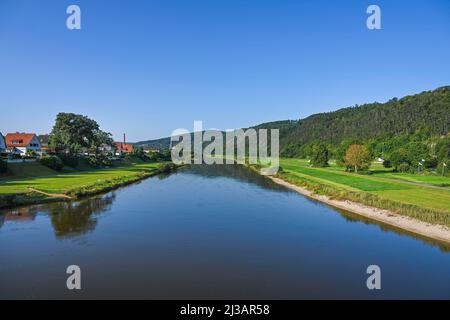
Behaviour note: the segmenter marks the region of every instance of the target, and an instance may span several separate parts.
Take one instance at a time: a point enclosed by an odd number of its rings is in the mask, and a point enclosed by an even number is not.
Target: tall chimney
[[[125,146],[126,143],[126,134],[124,133],[123,138],[123,142]]]

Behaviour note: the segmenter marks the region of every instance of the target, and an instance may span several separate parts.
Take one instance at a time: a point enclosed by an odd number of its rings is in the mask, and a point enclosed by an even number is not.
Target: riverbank
[[[35,177],[20,179],[6,179],[0,180],[0,208],[8,208],[27,205],[59,201],[69,201],[110,191],[139,181],[158,174],[173,170],[177,167],[170,163],[136,163],[121,167],[117,167],[71,173],[65,173],[39,177]]]
[[[326,195],[319,195],[303,187],[295,185],[277,177],[271,177],[267,177],[274,182],[315,200],[325,203],[331,206],[355,213],[374,220],[424,236],[433,239],[450,243],[450,228],[446,226],[428,223],[409,217],[398,214],[391,211],[368,206],[355,202],[347,200],[341,200],[333,199]]]

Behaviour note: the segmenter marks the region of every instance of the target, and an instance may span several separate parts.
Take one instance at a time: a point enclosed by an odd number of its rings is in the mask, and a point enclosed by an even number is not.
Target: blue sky
[[[103,1],[99,0],[66,1],[0,0],[0,132],[20,131],[45,133],[50,131],[57,112],[72,112],[84,114],[97,120],[103,129],[112,133],[119,139],[124,131],[131,141],[167,136],[176,128],[193,129],[193,120],[203,120],[205,128],[231,129],[277,120],[302,118],[312,114],[367,102],[382,101],[450,84],[450,0],[407,0],[385,1],[344,0],[340,1],[228,0]],[[69,31],[66,27],[66,7],[71,4],[79,5],[82,12],[82,31]],[[366,8],[371,4],[380,5],[382,12],[382,30],[371,31],[366,28]]]

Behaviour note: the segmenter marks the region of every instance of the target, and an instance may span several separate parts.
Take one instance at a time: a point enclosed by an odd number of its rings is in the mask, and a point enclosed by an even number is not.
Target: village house
[[[128,144],[121,142],[114,142],[116,150],[116,155],[120,155],[125,154],[132,153],[134,149],[132,144]]]
[[[48,154],[55,153],[55,150],[52,148],[50,148],[49,143],[50,135],[48,134],[41,134],[43,135],[38,135],[38,137],[37,137],[40,143],[41,149],[42,154]]]
[[[144,145],[142,146],[144,151],[144,152],[148,154],[149,153],[159,153],[161,150],[157,148],[152,147],[148,145]]]
[[[41,145],[38,138],[36,134],[30,133],[10,133],[6,135],[6,141],[7,149],[9,153],[17,155],[24,156],[30,151],[37,153],[41,153]]]
[[[0,133],[0,154],[1,154],[5,153],[7,148],[5,139],[1,132]]]
[[[114,142],[114,144],[116,151],[116,156],[120,156],[123,154],[128,154],[132,153],[134,149],[132,144],[127,144],[126,141],[126,135],[124,134],[123,138],[123,142]]]

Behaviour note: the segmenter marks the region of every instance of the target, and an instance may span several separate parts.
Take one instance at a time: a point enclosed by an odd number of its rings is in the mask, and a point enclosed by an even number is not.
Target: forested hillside
[[[450,155],[450,86],[398,99],[394,98],[385,103],[373,103],[341,109],[333,112],[316,114],[301,120],[295,120],[277,121],[258,125],[252,128],[280,129],[280,144],[282,156],[304,158],[309,157],[313,148],[319,144],[326,146],[331,157],[337,159],[342,158],[344,151],[352,144],[363,144],[370,150],[372,157],[393,158],[396,163],[407,163],[411,165],[418,160],[426,160],[431,167],[436,167],[439,161],[446,161]],[[157,140],[141,142],[137,145],[147,145],[162,148],[169,148],[170,138],[164,138]]]
[[[301,147],[312,142],[322,142],[327,144],[336,145],[347,139],[363,141],[372,140],[388,140],[399,135],[405,135],[420,134],[424,137],[447,134],[450,129],[450,87],[443,87],[433,91],[425,92],[400,99],[395,98],[385,103],[374,103],[351,107],[328,113],[316,114],[296,122],[281,122],[285,127],[281,135],[281,143],[283,151],[293,153],[298,152],[302,153]],[[258,127],[273,127],[272,122]]]

